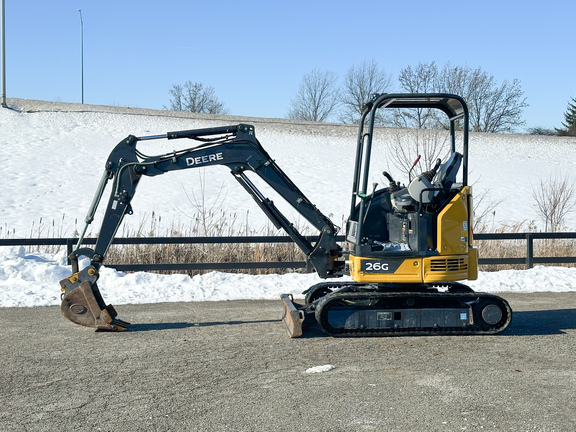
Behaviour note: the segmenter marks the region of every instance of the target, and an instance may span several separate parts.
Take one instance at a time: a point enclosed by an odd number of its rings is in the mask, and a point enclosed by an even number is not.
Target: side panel
[[[446,206],[439,214],[437,220],[437,250],[440,255],[465,254],[467,253],[470,240],[469,237],[469,224],[468,197],[470,194],[470,187],[464,187]]]
[[[355,282],[372,283],[403,283],[408,284],[431,283],[453,282],[467,279],[472,280],[477,278],[477,249],[469,248],[469,254],[444,256],[420,257],[391,257],[379,259],[351,256],[349,262],[350,274]]]
[[[377,259],[360,257],[349,255],[350,274],[354,281],[359,282],[388,283],[423,283],[422,268],[422,258],[404,257],[394,257]]]
[[[423,263],[424,277],[424,283],[453,282],[461,280],[469,279],[469,273],[470,259],[469,255],[442,255],[440,256],[425,258]]]

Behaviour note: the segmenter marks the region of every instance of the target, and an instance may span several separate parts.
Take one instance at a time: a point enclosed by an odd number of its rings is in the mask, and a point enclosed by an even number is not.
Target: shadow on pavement
[[[565,330],[576,329],[576,309],[560,309],[556,310],[526,311],[513,312],[513,316],[511,324],[501,335],[520,336],[548,335],[565,334]],[[303,338],[326,337],[326,334],[321,331],[318,325],[315,323],[305,327]],[[406,336],[410,338],[416,336]]]
[[[549,335],[560,334],[564,334],[565,330],[576,329],[576,309],[560,309],[556,310],[526,311],[519,311],[513,312],[513,317],[512,322],[507,330],[502,333],[503,335],[518,336]],[[132,324],[127,331],[135,332],[181,329],[191,327],[200,327],[223,326],[252,324],[269,323],[279,323],[282,321],[274,319],[272,320],[251,320],[218,321],[208,322],[172,322],[160,323]],[[326,336],[320,329],[316,323],[305,326],[303,338],[313,338]]]
[[[558,309],[559,310],[523,311],[513,312],[512,322],[507,330],[503,334],[520,336],[543,335],[564,334],[567,329],[576,329],[576,309]]]
[[[267,323],[280,322],[280,320],[265,320],[243,321],[238,320],[238,321],[205,322],[192,323],[188,322],[175,322],[159,323],[137,324],[132,324],[127,331],[134,332],[167,330],[180,329],[191,327],[201,327],[237,325],[261,323]]]

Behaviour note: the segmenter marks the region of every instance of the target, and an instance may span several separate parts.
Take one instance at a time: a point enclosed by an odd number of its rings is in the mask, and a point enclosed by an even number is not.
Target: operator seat
[[[437,197],[440,191],[448,191],[456,181],[456,177],[462,162],[463,156],[457,152],[453,152],[445,163],[441,164],[436,173],[434,170],[423,173],[416,177],[408,186],[408,192],[411,198],[417,202],[423,204],[427,204],[433,202],[435,197]]]
[[[441,165],[438,171],[432,180],[432,184],[439,187],[443,189],[449,190],[456,181],[456,177],[462,162],[463,156],[457,152],[453,152],[444,164]]]

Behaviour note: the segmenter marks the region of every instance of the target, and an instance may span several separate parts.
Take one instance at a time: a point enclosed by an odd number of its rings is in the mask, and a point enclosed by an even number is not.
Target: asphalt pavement
[[[134,323],[125,333],[106,333],[74,325],[61,316],[58,307],[0,308],[0,431],[297,431],[573,431],[576,423],[576,293],[503,294],[515,311],[512,324],[501,336],[442,336],[332,339],[315,330],[300,339],[289,339],[281,322],[281,300],[116,305],[120,318]],[[331,364],[335,368],[326,372],[306,373],[309,368]]]

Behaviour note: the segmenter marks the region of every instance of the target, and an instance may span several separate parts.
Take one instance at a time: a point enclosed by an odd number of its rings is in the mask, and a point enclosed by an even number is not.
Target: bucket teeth
[[[66,291],[63,296],[61,306],[61,311],[63,315],[71,321],[77,324],[102,330],[113,331],[123,331],[127,329],[130,324],[122,320],[116,319],[117,313],[112,305],[105,305],[95,282],[91,283],[87,281],[83,281],[78,286]]]
[[[119,319],[115,319],[112,323],[108,324],[101,324],[96,326],[97,330],[110,331],[125,331],[130,325],[131,324],[127,322]]]

